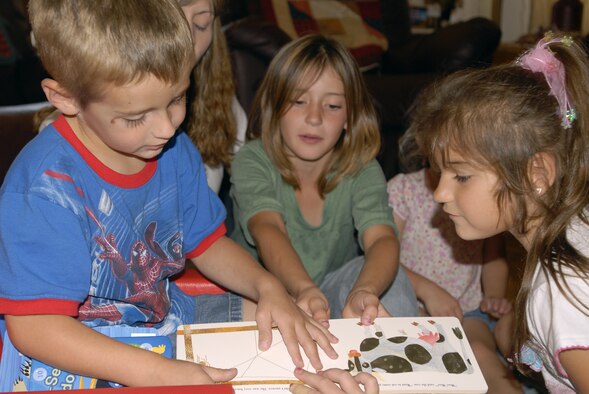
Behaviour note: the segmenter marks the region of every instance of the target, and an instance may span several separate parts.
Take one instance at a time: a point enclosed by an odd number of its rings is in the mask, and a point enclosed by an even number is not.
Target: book
[[[91,377],[77,375],[51,366],[22,354],[14,347],[6,332],[3,341],[4,342],[2,358],[0,362],[0,392],[31,391],[59,390],[91,389],[104,387],[111,388],[124,387],[118,383],[105,381]],[[161,354],[169,358],[172,357],[172,345],[169,337],[157,336],[154,328],[120,326],[94,328],[99,332],[112,337],[122,342]]]
[[[338,354],[336,361],[328,358],[323,351],[319,350],[324,369],[339,368],[355,373],[362,371],[371,373],[378,380],[381,393],[486,393],[487,386],[459,320],[453,317],[412,317],[408,318],[378,318],[371,326],[362,326],[357,319],[340,319],[330,320],[330,330],[340,341],[332,346]],[[270,349],[263,352],[258,349],[258,330],[255,322],[241,322],[187,325],[180,326],[177,333],[177,358],[221,368],[237,368],[238,374],[231,382],[236,393],[264,392],[287,393],[290,384],[298,382],[293,373],[295,367],[277,329],[273,329],[273,340]],[[314,371],[301,348],[306,370]]]

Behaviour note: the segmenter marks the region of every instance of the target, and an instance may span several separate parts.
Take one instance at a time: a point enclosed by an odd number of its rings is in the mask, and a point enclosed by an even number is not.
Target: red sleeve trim
[[[80,302],[71,300],[49,299],[48,298],[31,300],[15,300],[3,298],[0,298],[0,313],[8,315],[21,315],[44,314],[56,314],[72,316],[78,316],[78,311],[80,306]]]
[[[186,254],[186,258],[191,259],[199,256],[203,253],[218,239],[226,234],[226,228],[223,222],[215,231],[214,231],[201,242],[195,249],[190,252]]]

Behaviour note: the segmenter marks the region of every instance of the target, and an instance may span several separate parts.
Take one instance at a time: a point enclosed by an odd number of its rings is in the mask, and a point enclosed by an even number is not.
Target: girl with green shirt
[[[385,177],[375,159],[380,145],[377,116],[355,61],[342,45],[331,39],[318,35],[308,35],[293,41],[283,48],[272,61],[255,99],[248,135],[251,140],[236,155],[232,169],[232,195],[235,206],[236,226],[232,237],[254,255],[271,272],[280,279],[301,308],[327,327],[329,318],[358,317],[363,324],[371,324],[377,316],[417,316],[417,304],[413,290],[399,262],[399,245],[391,212],[388,207]]]

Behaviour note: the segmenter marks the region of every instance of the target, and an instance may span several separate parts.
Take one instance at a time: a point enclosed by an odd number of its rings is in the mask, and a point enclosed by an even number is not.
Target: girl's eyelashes
[[[193,25],[196,31],[203,32],[207,30],[210,25],[209,23],[209,25],[201,26],[194,24]]]
[[[454,177],[455,180],[460,183],[464,183],[468,181],[470,178],[470,176],[463,176],[456,174]]]
[[[344,106],[337,104],[325,104],[325,107],[330,110],[338,110],[342,108]],[[291,101],[292,105],[302,105],[306,104],[306,101],[302,99],[296,99]]]

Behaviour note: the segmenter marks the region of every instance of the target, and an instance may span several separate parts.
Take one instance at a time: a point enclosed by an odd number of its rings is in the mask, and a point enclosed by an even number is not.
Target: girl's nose
[[[450,199],[450,191],[446,181],[445,181],[443,176],[440,178],[436,188],[434,191],[433,196],[434,200],[438,203],[444,203],[449,201]]]
[[[310,104],[307,111],[306,118],[306,122],[311,125],[320,125],[322,122],[322,116],[321,109],[320,105]]]

